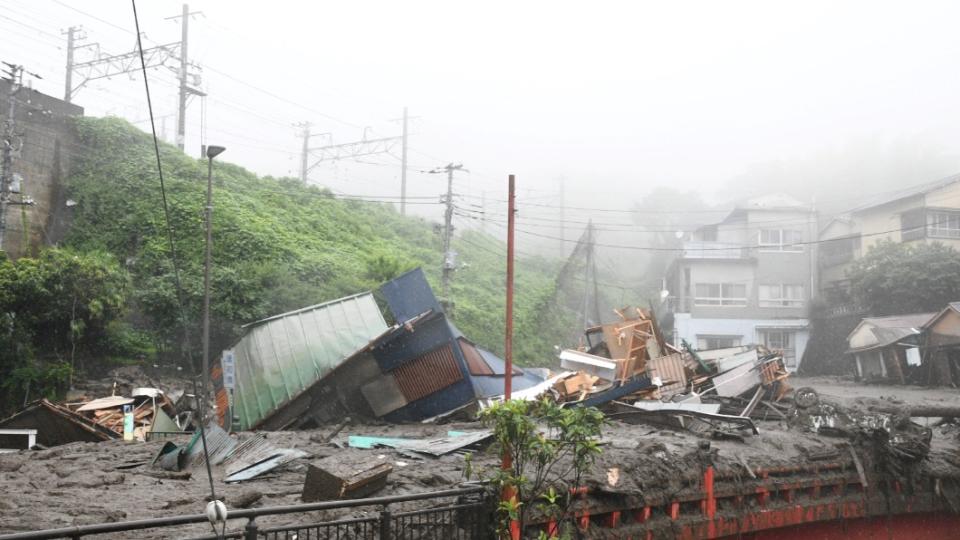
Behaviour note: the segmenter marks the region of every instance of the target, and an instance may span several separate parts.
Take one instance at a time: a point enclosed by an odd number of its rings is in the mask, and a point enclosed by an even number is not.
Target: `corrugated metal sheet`
[[[236,365],[235,414],[239,417],[238,429],[249,429],[268,415],[293,399],[355,352],[386,331],[387,326],[371,293],[363,293],[269,318],[246,326],[247,332],[233,348]]]
[[[392,372],[401,391],[408,402],[420,399],[462,380],[463,376],[454,358],[451,345],[449,343],[423,355],[418,358],[399,367]]]
[[[459,338],[459,344],[468,367],[468,370],[471,375],[483,375],[488,376],[494,374],[493,370],[487,363],[473,344],[463,338]]]
[[[650,378],[659,376],[664,384],[660,389],[662,397],[669,397],[679,392],[681,392],[686,388],[687,380],[685,369],[685,362],[682,354],[674,353],[649,360],[647,364],[647,373]]]
[[[237,444],[236,440],[214,422],[210,422],[207,426],[203,435],[206,440],[206,447],[210,457],[210,461],[212,465],[216,465],[220,463],[233,452]],[[188,457],[194,465],[202,465],[206,462],[200,430],[196,430],[188,446]]]

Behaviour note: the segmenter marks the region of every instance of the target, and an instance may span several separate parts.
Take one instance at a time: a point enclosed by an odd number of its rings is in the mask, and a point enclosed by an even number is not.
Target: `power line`
[[[181,318],[185,338],[187,338],[188,327],[186,322],[181,281],[176,254],[173,233],[162,170],[159,143],[153,118],[153,111],[146,65],[146,60],[144,56],[138,17],[136,7],[136,0],[131,0],[137,36],[137,48],[139,52],[149,114],[151,119],[151,125],[153,142],[159,179],[168,239],[171,252],[171,261],[173,266],[176,283],[177,299],[181,314]],[[202,413],[204,407],[202,403],[207,397],[207,390],[205,386],[200,407],[201,414],[199,421],[199,427],[207,464],[207,471],[210,487],[212,500],[217,500],[210,466],[205,433],[205,419]]]
[[[606,244],[594,244],[599,247],[646,251],[669,252],[682,252],[691,250],[683,248],[678,248],[646,246],[612,245]],[[808,245],[816,245],[830,242],[850,240],[848,236],[843,238],[820,239],[816,240],[777,244],[780,247],[796,247]],[[752,244],[750,245],[730,245],[726,247],[706,248],[699,248],[694,251],[727,251],[740,248],[753,249],[765,249],[773,246]],[[903,232],[926,228],[926,224],[910,227],[906,227],[873,233],[861,234],[861,238],[868,237],[881,236],[898,232]],[[567,242],[578,242],[575,240],[564,240],[558,237],[541,234],[517,228],[517,231],[531,236]]]
[[[55,3],[100,22],[106,24],[127,34],[133,34],[128,28],[123,27],[79,9],[60,0],[51,0]]]
[[[350,122],[341,119],[320,111],[312,107],[299,103],[247,82],[237,78],[224,72],[209,66],[205,66],[205,70],[216,73],[233,81],[258,91],[275,99],[303,109],[317,115],[342,124],[351,127],[359,129],[363,129],[364,126]]]
[[[275,99],[300,108],[322,117],[342,124],[351,127],[363,130],[363,126],[341,119],[285,97],[229,74],[213,67],[206,65],[203,70],[215,73],[226,78],[260,92]],[[130,30],[109,21],[96,16],[88,12],[67,4],[59,0],[51,0],[62,6],[112,27],[125,33],[130,34]]]
[[[12,18],[5,15],[0,15],[0,18],[8,20],[25,27],[33,30],[40,33],[51,37],[58,42],[62,42],[62,38],[56,35],[37,27]]]
[[[564,224],[572,224],[587,225],[592,223],[596,229],[611,232],[665,233],[674,233],[680,230],[690,230],[689,226],[679,226],[669,229],[652,229],[647,225],[636,223],[619,223],[558,219],[518,214],[518,220],[532,222],[527,225],[550,228],[558,228]],[[506,214],[489,212],[466,207],[458,206],[457,211],[468,212],[488,221],[505,223]],[[809,219],[786,219],[784,220],[766,220],[757,223],[763,225],[808,225],[816,221]],[[732,227],[724,226],[723,231],[734,231],[755,230],[757,226]],[[619,228],[601,228],[605,226]]]

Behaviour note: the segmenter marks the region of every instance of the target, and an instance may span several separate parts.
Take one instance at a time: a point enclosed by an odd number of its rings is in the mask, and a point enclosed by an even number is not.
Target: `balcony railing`
[[[749,249],[740,244],[736,244],[719,242],[701,241],[688,241],[683,243],[683,257],[687,259],[743,259],[749,257]]]

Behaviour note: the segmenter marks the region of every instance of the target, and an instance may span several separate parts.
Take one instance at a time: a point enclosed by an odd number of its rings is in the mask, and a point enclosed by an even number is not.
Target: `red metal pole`
[[[514,238],[515,216],[515,175],[509,175],[508,216],[507,253],[506,286],[506,324],[504,353],[505,357],[504,392],[505,400],[510,400],[512,392],[512,348],[513,326],[513,303],[514,281]]]
[[[514,270],[514,236],[515,214],[515,175],[509,175],[508,214],[507,255],[506,284],[506,320],[504,352],[505,361],[504,380],[504,401],[509,401],[512,396],[512,378],[513,374],[512,355]],[[510,521],[508,536],[511,540],[520,540],[521,533],[519,521]],[[502,491],[502,501],[516,501],[517,493],[516,487],[508,486]],[[509,470],[513,467],[509,452],[506,448],[502,457],[502,469]]]

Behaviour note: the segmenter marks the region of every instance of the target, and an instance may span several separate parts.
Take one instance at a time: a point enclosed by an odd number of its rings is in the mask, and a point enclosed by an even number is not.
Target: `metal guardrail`
[[[229,511],[227,520],[248,519],[242,532],[229,532],[222,536],[208,536],[197,539],[237,538],[247,540],[302,538],[345,538],[377,540],[401,540],[405,538],[483,540],[493,536],[487,528],[492,519],[485,513],[489,509],[483,486],[471,487],[405,495],[362,499],[329,501],[315,503],[235,510]],[[78,539],[95,535],[172,527],[209,522],[205,514],[194,514],[114,523],[106,523],[0,535],[0,540],[21,540]],[[257,517],[303,513],[365,506],[381,506],[380,514],[369,518],[347,519],[318,523],[292,525],[260,529],[256,521]],[[438,507],[392,514],[388,505],[405,502],[421,501],[458,497],[457,503]],[[463,500],[472,495],[476,498],[472,501]]]

